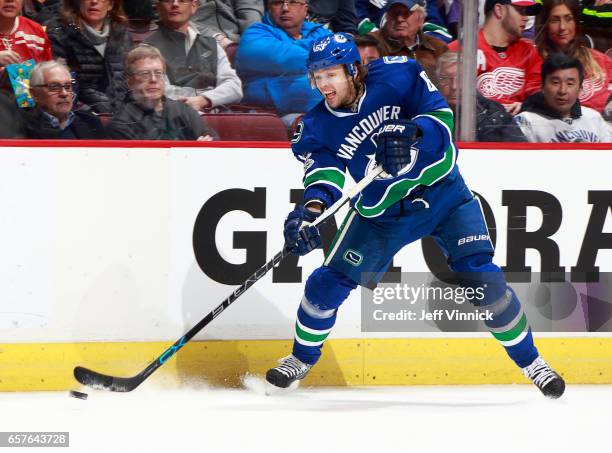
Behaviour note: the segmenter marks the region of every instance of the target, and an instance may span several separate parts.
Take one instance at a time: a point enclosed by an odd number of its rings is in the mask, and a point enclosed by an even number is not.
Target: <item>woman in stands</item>
[[[71,70],[75,72],[79,86],[78,99],[89,106],[97,113],[112,113],[116,102],[121,101],[126,91],[126,87],[123,78],[123,58],[130,49],[131,43],[127,27],[127,19],[123,12],[121,0],[63,0],[60,17],[49,23],[47,30],[52,46],[53,53],[56,58],[64,58]]]
[[[582,105],[595,109],[599,112],[603,112],[610,95],[609,85],[612,81],[612,60],[604,54],[589,47],[581,30],[580,19],[580,8],[577,0],[544,0],[542,10],[539,17],[541,27],[536,38],[536,44],[539,52],[543,59],[556,52],[562,52],[579,60],[585,69],[585,78],[579,100]]]

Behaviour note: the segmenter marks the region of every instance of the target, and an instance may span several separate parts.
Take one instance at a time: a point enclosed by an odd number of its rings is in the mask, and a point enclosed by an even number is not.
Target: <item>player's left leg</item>
[[[494,251],[478,198],[474,198],[453,209],[439,225],[433,235],[446,250],[452,270],[456,272],[463,286],[478,289],[484,294],[484,299],[471,301],[492,314],[492,319],[484,322],[493,336],[499,341],[510,357],[538,387],[547,396],[556,398],[562,395],[565,386],[562,378],[549,367],[539,355],[534,343],[530,326],[521,304],[513,290],[507,284],[502,271],[492,260]]]
[[[303,297],[298,308],[292,354],[279,360],[279,364],[267,371],[266,380],[272,385],[281,388],[286,388],[305,377],[321,356],[321,350],[326,339],[331,332],[336,320],[337,310],[357,285],[354,281],[337,271],[326,266],[320,266],[308,278],[306,283]]]
[[[321,357],[323,346],[335,323],[338,309],[357,285],[369,286],[374,285],[384,274],[394,254],[406,244],[423,236],[423,231],[429,231],[429,216],[421,209],[411,208],[410,214],[401,218],[397,217],[369,219],[361,217],[355,210],[350,210],[326,256],[324,265],[315,270],[307,280],[302,300],[298,309],[292,354],[280,360],[278,365],[267,372],[266,379],[269,383],[277,387],[285,388],[304,378]]]

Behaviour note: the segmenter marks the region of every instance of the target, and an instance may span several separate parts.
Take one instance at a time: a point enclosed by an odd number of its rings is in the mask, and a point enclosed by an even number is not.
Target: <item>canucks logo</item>
[[[320,52],[324,50],[329,44],[331,41],[330,37],[328,37],[316,44],[312,47],[313,52]]]
[[[356,251],[351,249],[347,249],[343,256],[343,259],[353,266],[357,267],[358,266],[362,263],[363,259],[363,255],[360,253]]]
[[[300,121],[295,128],[294,132],[291,139],[291,143],[298,143],[301,138],[303,132],[304,126],[304,125],[303,121]]]

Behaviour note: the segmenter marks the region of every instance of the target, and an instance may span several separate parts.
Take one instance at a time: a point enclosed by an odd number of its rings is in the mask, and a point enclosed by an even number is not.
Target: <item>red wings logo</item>
[[[583,103],[589,100],[598,92],[603,88],[604,84],[604,77],[591,77],[584,80],[582,89],[579,96],[579,102]]]
[[[525,80],[525,75],[523,70],[511,67],[500,67],[490,72],[481,74],[477,79],[477,88],[484,97],[491,98],[509,96],[518,92],[523,88]]]

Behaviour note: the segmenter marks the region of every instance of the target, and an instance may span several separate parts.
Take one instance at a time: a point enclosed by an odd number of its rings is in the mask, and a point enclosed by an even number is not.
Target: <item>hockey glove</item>
[[[321,245],[321,238],[317,227],[310,225],[320,214],[312,211],[299,204],[287,217],[284,224],[284,235],[286,244],[290,246],[291,253],[301,256],[305,255]]]
[[[382,166],[384,171],[392,176],[396,176],[406,167],[411,163],[411,148],[417,145],[422,134],[420,128],[412,121],[400,119],[399,120],[387,121],[382,125],[380,131],[375,139],[377,147],[375,158],[377,163]]]

